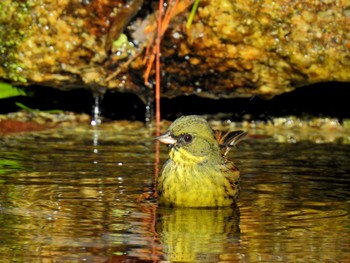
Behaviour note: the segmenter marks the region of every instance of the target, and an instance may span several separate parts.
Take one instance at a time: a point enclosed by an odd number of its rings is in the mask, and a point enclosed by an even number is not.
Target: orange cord
[[[155,61],[155,77],[156,81],[155,94],[155,109],[156,131],[156,136],[160,136],[161,107],[160,103],[161,91],[161,65],[160,60],[161,54],[160,50],[161,40],[165,32],[169,25],[170,21],[174,14],[176,10],[179,0],[172,0],[168,1],[167,5],[167,9],[164,15],[164,0],[160,0],[159,2],[157,24],[157,33],[154,41],[154,37],[151,38],[146,48],[144,63],[147,63],[146,69],[144,75],[144,81],[145,85],[149,85],[149,78],[154,63]],[[154,189],[154,195],[157,196],[156,189],[157,185],[157,179],[159,171],[159,142],[157,141],[155,145],[155,166]],[[152,43],[155,45],[152,48]]]

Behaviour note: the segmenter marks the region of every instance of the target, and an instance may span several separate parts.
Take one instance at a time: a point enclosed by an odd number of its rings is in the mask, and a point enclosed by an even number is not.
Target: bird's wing
[[[247,134],[247,132],[241,130],[225,132],[219,130],[215,130],[215,136],[221,148],[221,151],[224,156],[228,153],[230,149],[239,143]]]

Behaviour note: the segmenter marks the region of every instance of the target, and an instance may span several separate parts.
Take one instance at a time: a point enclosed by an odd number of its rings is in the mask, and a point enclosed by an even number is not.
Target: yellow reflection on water
[[[216,262],[225,251],[229,244],[238,243],[239,237],[239,208],[237,206],[226,208],[214,209],[168,208],[158,208],[157,213],[156,230],[163,248],[164,255],[166,259],[172,262]]]

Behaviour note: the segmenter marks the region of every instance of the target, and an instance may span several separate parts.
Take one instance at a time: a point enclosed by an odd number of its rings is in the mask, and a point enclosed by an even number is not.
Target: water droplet
[[[92,117],[91,124],[92,126],[96,126],[100,124],[101,124],[102,120],[100,114],[101,113],[100,106],[100,101],[102,100],[102,96],[100,94],[96,94],[95,92],[94,96],[95,102],[93,106]]]
[[[173,38],[175,39],[179,39],[180,37],[180,36],[179,32],[175,32],[174,34],[173,32]]]
[[[98,146],[99,144],[99,132],[96,126],[94,126],[93,135],[93,146]],[[96,148],[94,148],[93,151],[96,155],[98,153],[98,149]]]
[[[150,127],[153,119],[153,98],[148,98],[148,99],[145,109],[145,120],[146,126]]]

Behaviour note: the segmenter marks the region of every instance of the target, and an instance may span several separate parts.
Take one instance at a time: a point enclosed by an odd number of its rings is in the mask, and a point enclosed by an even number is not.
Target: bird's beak
[[[166,133],[155,138],[157,140],[161,142],[162,143],[170,145],[174,145],[177,141],[175,138],[174,139],[168,131],[167,133]]]

